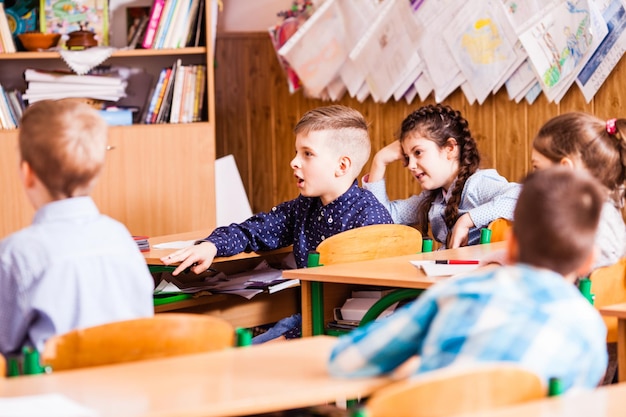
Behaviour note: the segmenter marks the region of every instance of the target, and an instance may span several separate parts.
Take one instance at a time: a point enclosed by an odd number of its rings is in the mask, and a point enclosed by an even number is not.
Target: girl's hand
[[[463,246],[467,246],[469,237],[469,231],[474,225],[469,213],[465,213],[458,219],[453,228],[449,240],[449,244],[446,246],[449,248],[457,248]]]
[[[207,271],[217,253],[217,249],[213,243],[209,242],[202,242],[202,243],[181,249],[167,256],[160,259],[165,265],[174,264],[180,262],[176,269],[171,274],[175,276],[189,267],[191,271],[196,274],[200,274]]]
[[[389,164],[399,160],[403,161],[404,166],[406,166],[405,157],[399,141],[396,140],[378,151],[373,158],[367,182],[375,182],[384,178],[386,167]]]

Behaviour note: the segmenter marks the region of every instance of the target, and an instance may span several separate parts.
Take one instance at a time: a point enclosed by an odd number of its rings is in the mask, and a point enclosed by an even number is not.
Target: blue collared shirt
[[[272,250],[293,245],[293,251],[298,269],[306,266],[309,251],[315,250],[319,243],[328,237],[350,229],[373,224],[392,224],[391,217],[385,208],[370,192],[358,187],[356,180],[346,192],[334,201],[323,207],[319,197],[305,197],[301,196],[273,207],[270,211],[257,214],[241,223],[217,228],[205,239],[213,243],[218,249],[217,256],[230,256],[243,252]]]
[[[554,272],[525,265],[519,265],[492,269],[488,271],[443,280],[431,287],[416,300],[387,317],[340,337],[330,356],[329,369],[333,375],[351,377],[376,375],[390,372],[414,355],[420,355],[419,373],[454,365],[482,362],[504,361],[517,363],[540,375],[547,385],[550,377],[560,378],[564,387],[595,388],[602,377],[607,367],[606,328],[600,315],[580,293],[576,287]]]
[[[467,179],[463,190],[458,212],[458,217],[468,212],[475,226],[469,230],[469,245],[479,244],[480,239],[480,228],[487,227],[490,222],[498,218],[513,220],[513,214],[521,186],[517,183],[510,183],[493,169],[483,169],[477,171]],[[417,222],[417,209],[422,200],[429,196],[432,191],[424,191],[407,199],[395,200],[389,200],[386,190],[386,185],[384,179],[371,183],[363,183],[364,188],[370,190],[383,203],[390,213],[395,223],[404,224],[413,224]],[[439,189],[434,191],[438,193],[429,211],[429,222],[435,240],[445,245],[449,231],[444,220],[444,213],[450,194],[444,196],[442,191]]]
[[[151,316],[154,310],[152,298],[154,282],[137,245],[124,225],[100,213],[90,197],[78,197],[56,201],[45,205],[36,212],[33,224],[11,235],[0,242],[0,354],[18,353],[25,344],[41,350],[46,339],[53,335],[65,333],[71,330],[119,320]]]

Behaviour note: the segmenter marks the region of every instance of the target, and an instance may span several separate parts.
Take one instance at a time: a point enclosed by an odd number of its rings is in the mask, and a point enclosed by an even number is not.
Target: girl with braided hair
[[[603,207],[595,240],[596,250],[596,259],[593,269],[613,264],[626,254],[626,229],[622,213],[626,175],[626,119],[610,119],[605,121],[593,115],[582,112],[568,112],[552,118],[545,123],[534,138],[531,159],[533,169],[537,170],[556,165],[563,165],[574,169],[587,171],[600,181],[607,193],[607,199]]]
[[[444,247],[452,248],[479,243],[481,229],[497,218],[513,219],[513,213],[520,189],[520,184],[509,182],[493,169],[479,169],[480,157],[476,143],[470,132],[467,120],[457,111],[447,106],[438,104],[423,106],[407,116],[402,123],[398,139],[377,152],[373,159],[370,171],[363,179],[363,187],[370,190],[388,209],[395,223],[415,224],[424,235],[428,235],[429,225],[433,238]],[[391,201],[387,195],[384,177],[386,165],[401,160],[421,186],[422,192],[407,199]]]

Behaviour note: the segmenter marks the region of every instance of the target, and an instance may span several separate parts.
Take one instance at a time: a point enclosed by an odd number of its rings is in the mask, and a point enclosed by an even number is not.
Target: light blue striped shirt
[[[550,377],[560,377],[565,389],[573,387],[590,388],[597,386],[607,367],[606,328],[598,312],[580,293],[576,287],[554,272],[522,265],[497,268],[486,272],[447,279],[432,286],[414,302],[399,309],[392,315],[340,337],[329,358],[329,371],[336,376],[356,377],[388,373],[414,355],[420,355],[419,373],[454,365],[482,362],[504,361],[517,363],[540,375],[547,385]]]
[[[461,195],[461,201],[459,207],[459,217],[468,212],[475,226],[469,232],[469,245],[479,244],[480,239],[480,228],[488,226],[490,222],[498,218],[513,220],[513,213],[521,187],[519,183],[509,182],[494,169],[483,169],[477,171],[467,179]],[[406,199],[390,200],[387,194],[385,181],[381,180],[371,183],[363,182],[363,187],[373,193],[386,207],[395,223],[404,224],[415,224],[417,220],[417,209],[419,205],[432,191],[425,191]],[[435,240],[445,245],[449,231],[444,220],[444,212],[450,195],[444,196],[441,189],[435,190],[438,194],[429,211],[429,222]]]
[[[51,202],[36,211],[33,224],[11,235],[0,242],[0,354],[18,353],[25,344],[41,350],[46,339],[55,334],[61,334],[77,328],[87,327],[109,322],[153,315],[154,308],[152,298],[154,282],[137,245],[124,225],[100,213],[90,197],[78,197]]]

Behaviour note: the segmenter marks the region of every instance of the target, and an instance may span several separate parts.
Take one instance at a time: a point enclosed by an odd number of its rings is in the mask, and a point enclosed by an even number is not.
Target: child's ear
[[[339,160],[339,163],[336,172],[337,177],[345,175],[350,172],[352,167],[352,163],[351,159],[347,156],[341,156]]]
[[[575,165],[572,159],[568,158],[569,157],[564,157],[559,161],[559,165],[562,166],[572,169],[575,169]]]
[[[34,185],[36,178],[35,174],[31,167],[29,163],[23,160],[22,160],[19,165],[21,177],[23,183],[26,188],[30,188]]]
[[[593,250],[589,254],[583,263],[576,271],[576,276],[580,277],[589,275],[591,272],[595,263],[598,253],[598,249],[594,244]]]
[[[506,239],[505,237],[506,245],[506,257],[505,262],[510,265],[517,263],[519,256],[519,245],[517,240],[511,230],[509,230],[505,233]]]
[[[456,159],[456,154],[455,152],[458,147],[458,144],[455,138],[449,137],[443,147],[447,153],[448,157],[448,158],[452,157]]]

